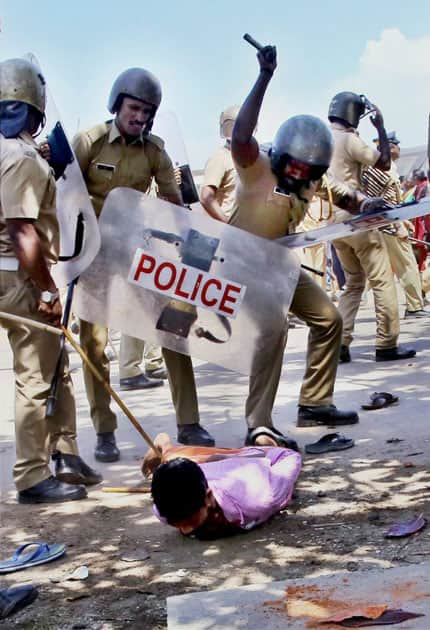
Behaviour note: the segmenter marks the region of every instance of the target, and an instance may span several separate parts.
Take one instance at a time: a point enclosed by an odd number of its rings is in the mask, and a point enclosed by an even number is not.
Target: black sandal
[[[317,442],[305,445],[305,452],[309,454],[319,454],[327,452],[344,450],[354,446],[354,440],[346,437],[338,433],[330,433],[321,437]]]
[[[394,404],[398,403],[399,397],[395,396],[390,393],[386,392],[374,392],[370,397],[370,403],[368,404],[361,405],[362,409],[367,410],[371,410],[380,409],[388,406]]]

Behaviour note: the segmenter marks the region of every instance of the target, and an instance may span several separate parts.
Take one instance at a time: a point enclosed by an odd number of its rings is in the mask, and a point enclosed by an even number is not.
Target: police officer
[[[206,163],[200,195],[201,203],[211,217],[227,223],[233,209],[236,178],[236,174],[231,153],[231,137],[235,120],[239,111],[239,107],[235,105],[229,107],[221,113],[220,120],[220,135],[225,141],[224,145],[217,150],[209,159]]]
[[[269,46],[257,54],[260,70],[257,80],[238,113],[232,136],[232,155],[238,175],[235,206],[230,222],[235,226],[269,239],[276,239],[292,232],[302,220],[312,198],[321,184],[321,179],[330,162],[332,147],[331,133],[321,120],[311,116],[296,116],[284,122],[278,131],[269,152],[260,147],[253,134],[265,92],[276,67],[276,48]],[[332,400],[341,340],[342,322],[339,313],[326,294],[305,272],[301,272],[291,307],[292,312],[306,322],[310,329],[308,344],[306,371],[300,395],[297,422],[298,426],[355,424],[359,421],[356,411],[340,411],[332,404]],[[288,441],[273,427],[271,415],[280,376],[287,333],[285,329],[275,354],[263,360],[257,355],[250,377],[249,395],[246,404],[246,417],[248,425],[247,443],[253,443],[262,427],[270,442],[288,446]],[[334,186],[332,192],[338,204],[357,210],[365,196],[356,194],[343,187]]]
[[[421,290],[421,281],[417,264],[411,243],[408,239],[409,234],[407,222],[397,222],[381,230],[388,253],[391,266],[405,293],[406,303],[405,318],[426,318],[430,315],[424,308],[424,303]],[[396,163],[400,156],[400,143],[394,131],[387,134],[391,156],[391,166],[389,171],[385,172],[370,166],[364,170],[362,179],[364,188],[369,195],[382,197],[390,205],[395,205],[401,203],[402,199],[399,176]],[[375,138],[374,142],[378,144],[378,140]],[[413,229],[413,224],[409,224]]]
[[[346,285],[339,301],[339,310],[343,319],[343,329],[342,348],[340,358],[341,362],[351,362],[349,347],[352,341],[355,321],[367,277],[374,296],[376,320],[376,346],[375,357],[376,361],[407,359],[415,356],[415,350],[408,348],[403,349],[397,346],[400,327],[397,295],[387,249],[381,233],[377,230],[369,230],[346,238],[334,240],[334,245],[346,276]],[[335,178],[353,188],[362,189],[362,171],[365,166],[372,166],[388,173],[391,165],[390,149],[382,115],[379,109],[371,105],[363,96],[350,92],[341,92],[334,97],[330,103],[328,116],[335,141],[334,151],[330,171]],[[379,150],[369,146],[359,137],[357,130],[360,119],[369,108],[374,108],[374,115],[370,118],[378,132]],[[350,213],[341,210],[336,213],[336,219],[341,221],[352,217]]]
[[[108,101],[108,109],[116,118],[78,134],[73,141],[73,146],[89,191],[97,217],[99,216],[105,199],[110,191],[119,186],[129,187],[142,192],[147,192],[154,177],[160,197],[178,205],[182,204],[181,194],[175,179],[171,161],[164,148],[164,143],[162,139],[150,133],[154,118],[161,101],[161,87],[157,78],[147,70],[140,68],[130,68],[121,73],[114,82]],[[169,380],[178,423],[178,441],[185,444],[214,445],[213,439],[199,423],[199,416],[193,369],[190,357],[165,349],[163,354],[169,375]],[[91,415],[97,434],[96,459],[105,462],[117,461],[120,455],[114,435],[117,425],[116,417],[110,408],[110,396],[84,365],[84,375],[87,394],[90,404]],[[91,360],[107,380],[109,379],[109,361],[105,354],[107,342],[107,328],[81,320],[81,343]]]
[[[48,164],[40,155],[33,137],[44,124],[45,98],[45,82],[39,70],[31,63],[22,59],[11,59],[0,63],[0,310],[56,326],[60,324],[62,311],[58,291],[49,269],[57,260],[59,248],[59,227],[56,215],[56,191],[55,180]],[[15,393],[16,461],[14,468],[14,479],[20,503],[48,503],[82,499],[86,497],[85,485],[101,482],[101,476],[85,464],[79,455],[76,439],[76,423],[75,404],[66,351],[58,386],[58,401],[54,416],[46,418],[46,403],[60,351],[59,337],[32,327],[3,319],[0,324],[6,329],[13,354],[16,389]],[[48,460],[54,451],[56,477],[52,476]]]

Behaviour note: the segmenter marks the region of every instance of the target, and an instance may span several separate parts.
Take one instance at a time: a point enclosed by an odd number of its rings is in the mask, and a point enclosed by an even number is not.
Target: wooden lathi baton
[[[147,494],[151,493],[151,487],[127,486],[120,486],[118,487],[103,487],[101,492],[110,493],[142,493]]]
[[[142,427],[135,417],[117,394],[102,376],[81,347],[75,340],[69,331],[65,327],[57,328],[53,326],[24,317],[19,316],[0,311],[0,319],[7,319],[11,321],[32,327],[61,336],[63,334],[69,342],[78,353],[90,370],[108,392],[118,405],[139,433],[147,443],[154,451],[157,455],[162,456],[161,451]]]

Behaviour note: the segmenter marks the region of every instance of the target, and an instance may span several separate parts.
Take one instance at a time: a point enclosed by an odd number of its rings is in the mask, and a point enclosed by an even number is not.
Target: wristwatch
[[[41,292],[40,298],[44,303],[51,304],[59,298],[59,292],[57,289],[55,292],[51,292],[46,290]]]

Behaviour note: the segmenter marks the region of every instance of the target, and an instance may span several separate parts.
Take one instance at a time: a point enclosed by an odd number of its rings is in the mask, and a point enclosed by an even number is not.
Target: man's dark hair
[[[177,458],[161,465],[154,471],[151,488],[152,497],[159,514],[172,524],[189,518],[204,506],[208,485],[203,472],[197,464],[185,458]]]

